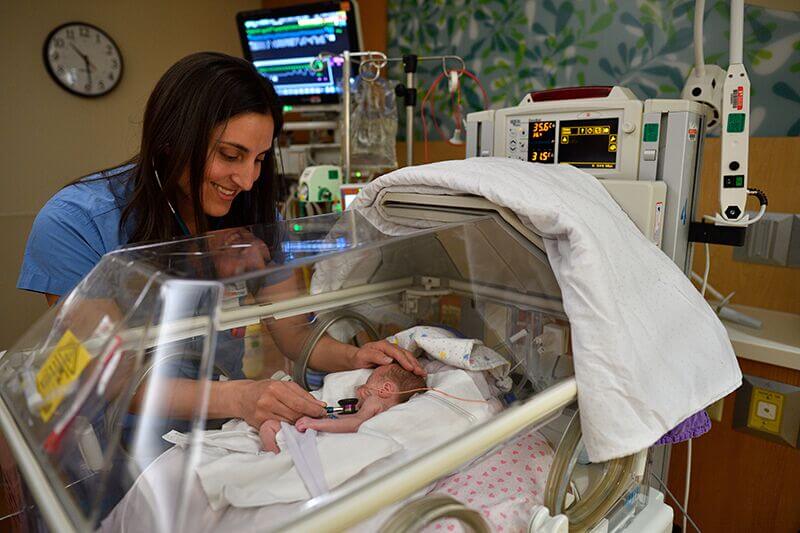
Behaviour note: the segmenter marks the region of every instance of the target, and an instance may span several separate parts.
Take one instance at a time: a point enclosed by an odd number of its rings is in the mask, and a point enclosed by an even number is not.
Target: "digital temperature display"
[[[528,161],[553,164],[555,160],[556,121],[533,121],[529,123],[528,156]]]
[[[562,120],[559,125],[559,150],[558,163],[569,164],[579,168],[602,169],[616,169],[618,142],[618,118],[608,118],[606,119]]]

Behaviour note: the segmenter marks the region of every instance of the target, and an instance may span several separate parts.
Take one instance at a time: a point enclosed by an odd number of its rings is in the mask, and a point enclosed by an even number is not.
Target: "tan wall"
[[[234,20],[237,11],[260,8],[260,0],[106,0],[38,0],[34,2],[5,0],[0,3],[0,34],[5,44],[0,49],[0,187],[0,239],[4,253],[0,255],[0,349],[7,348],[45,308],[43,296],[18,291],[15,287],[28,232],[38,210],[62,185],[79,176],[119,163],[134,154],[137,146],[143,107],[154,84],[168,66],[189,53],[202,50],[213,50],[242,55]],[[47,73],[42,60],[42,47],[47,34],[56,26],[68,21],[83,21],[99,26],[115,40],[123,55],[124,71],[120,85],[108,95],[94,100],[74,96],[56,86]]]

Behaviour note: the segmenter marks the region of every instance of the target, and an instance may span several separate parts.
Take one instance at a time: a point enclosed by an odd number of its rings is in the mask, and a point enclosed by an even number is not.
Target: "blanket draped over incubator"
[[[177,241],[132,247],[107,255],[82,283],[0,359],[0,423],[42,516],[53,530],[199,531],[212,530],[339,530],[349,527],[389,531],[423,526],[421,519],[460,519],[485,532],[505,523],[526,532],[537,508],[538,524],[550,514],[566,513],[574,530],[585,530],[600,522],[615,532],[638,520],[648,506],[647,452],[601,464],[590,464],[581,449],[567,315],[541,240],[509,212],[492,208],[490,202],[468,197],[465,206],[417,206],[407,202],[392,209],[411,209],[430,226],[400,235],[387,235],[359,211],[288,220],[270,226],[221,231]],[[429,372],[428,385],[444,392],[424,392],[364,423],[356,434],[321,435],[318,448],[330,493],[298,500],[281,493],[293,464],[284,455],[249,450],[258,431],[241,422],[231,437],[242,438],[242,446],[214,447],[213,437],[225,421],[213,419],[211,385],[216,381],[271,377],[253,374],[242,362],[246,338],[261,326],[265,359],[277,355],[283,373],[308,386],[320,381],[309,357],[323,334],[355,345],[405,332],[439,331],[448,339],[470,339],[468,346],[502,362],[490,371],[437,359],[436,349],[418,352]],[[347,453],[342,460],[354,468],[325,463],[332,437],[337,437],[349,451],[357,442],[371,442],[368,453]],[[274,478],[229,480],[224,475],[239,457],[251,472],[282,472]],[[189,411],[176,414],[178,389],[192,394]],[[322,381],[327,388],[336,384],[333,373]],[[257,498],[244,490],[258,482]],[[270,505],[256,505],[269,492]],[[405,510],[428,509],[410,516]]]

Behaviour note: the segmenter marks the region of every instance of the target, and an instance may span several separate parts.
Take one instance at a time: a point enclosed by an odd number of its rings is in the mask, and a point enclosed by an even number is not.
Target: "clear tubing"
[[[567,509],[565,509],[566,494],[581,446],[582,434],[578,411],[569,424],[556,451],[547,480],[544,497],[544,502],[551,514],[564,514],[568,518],[570,531],[586,531],[599,522],[611,509],[625,490],[627,481],[631,479],[635,461],[636,454],[604,462],[605,470],[600,480],[588,490],[587,494]]]

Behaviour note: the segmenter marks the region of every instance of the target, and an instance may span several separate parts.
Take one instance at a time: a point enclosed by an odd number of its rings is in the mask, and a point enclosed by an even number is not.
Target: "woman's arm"
[[[363,368],[368,368],[396,361],[406,369],[419,375],[425,375],[424,370],[412,354],[384,340],[368,343],[360,348],[352,345],[340,342],[326,334],[322,336],[313,350],[309,359],[308,366],[319,371],[332,372]],[[268,329],[276,344],[283,354],[293,360],[297,360],[306,340],[311,333],[312,326],[306,314],[279,320],[266,320],[262,322]],[[257,298],[258,302],[273,301],[295,297],[306,293],[304,282],[298,270],[290,279],[261,289]]]
[[[324,403],[315,399],[295,383],[266,380],[234,380],[223,382],[213,381],[209,383],[209,392],[207,418],[211,419],[232,418],[241,418],[254,427],[259,427],[267,419],[279,420],[293,422],[302,416],[325,416]],[[130,408],[134,412],[151,414],[179,419],[191,419],[197,412],[197,406],[201,404],[202,382],[193,380],[176,378],[155,379],[153,383],[147,383],[136,391]]]

